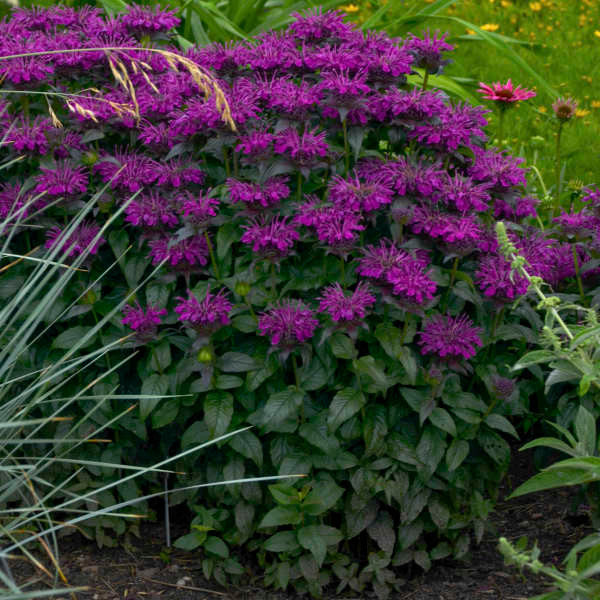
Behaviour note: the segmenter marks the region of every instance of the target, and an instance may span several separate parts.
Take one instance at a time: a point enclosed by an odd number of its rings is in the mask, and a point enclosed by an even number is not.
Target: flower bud
[[[211,363],[215,359],[214,355],[212,351],[209,347],[205,346],[199,352],[197,356],[198,362],[205,364]]]
[[[83,304],[87,304],[92,305],[98,300],[96,293],[91,289],[89,289],[83,296],[81,300],[82,305]]]
[[[235,286],[235,293],[240,296],[243,297],[247,296],[251,290],[251,287],[249,283],[244,281],[239,281]]]
[[[83,154],[81,159],[82,163],[91,166],[95,164],[98,160],[98,156],[97,152],[91,150]]]

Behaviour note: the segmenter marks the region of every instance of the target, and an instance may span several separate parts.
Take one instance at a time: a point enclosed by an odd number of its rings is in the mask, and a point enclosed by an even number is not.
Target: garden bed
[[[503,536],[513,542],[526,535],[530,545],[536,540],[542,551],[540,560],[558,565],[573,545],[592,531],[586,515],[572,515],[572,489],[552,490],[509,500],[505,499],[512,489],[535,473],[531,453],[519,454],[514,447],[510,471],[502,486],[499,503],[488,521],[493,529],[486,532],[482,543],[474,549],[468,562],[447,561],[438,563],[427,574],[401,574],[407,577],[407,583],[401,592],[390,595],[393,600],[456,600],[460,599],[479,600],[498,598],[505,600],[523,600],[548,589],[548,580],[528,574],[521,577],[516,569],[505,565],[497,547],[498,537]],[[266,591],[260,587],[260,572],[253,573],[256,583],[249,583],[248,587],[224,589],[204,579],[198,555],[174,550],[165,561],[163,523],[147,523],[141,527],[141,539],[134,539],[132,547],[100,548],[78,535],[63,538],[61,565],[70,585],[87,586],[90,590],[76,595],[81,600],[112,600],[125,597],[130,600],[225,599],[281,600],[299,597],[292,593]],[[331,589],[324,598],[364,598],[373,595],[345,590],[338,597]],[[188,525],[185,521],[173,524],[172,536],[184,534]],[[33,573],[25,569],[20,572],[21,582],[30,578]]]

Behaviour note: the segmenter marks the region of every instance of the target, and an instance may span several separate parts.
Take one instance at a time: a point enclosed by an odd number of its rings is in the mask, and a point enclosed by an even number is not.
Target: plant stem
[[[577,254],[576,245],[572,245],[572,249],[574,264],[574,266],[578,288],[579,293],[582,304],[585,306],[587,305],[585,294],[583,289],[579,262]]]
[[[423,92],[424,91],[428,88],[427,87],[429,77],[429,73],[426,69],[423,77],[422,88]]]
[[[271,264],[271,287],[272,297],[273,301],[275,301],[277,297],[276,280],[275,265],[272,261]]]
[[[497,132],[499,144],[500,149],[503,144],[504,130],[504,125],[505,113],[506,109],[501,106],[499,110],[498,132]]]
[[[556,146],[555,169],[556,190],[555,193],[555,203],[554,207],[553,216],[557,215],[560,208],[560,186],[561,164],[561,155],[560,151],[563,123],[562,121],[559,121],[558,126],[556,137]]]
[[[297,201],[301,203],[302,197],[302,174],[299,170],[297,177]]]
[[[454,260],[452,266],[449,285],[445,295],[444,294],[444,299],[442,305],[442,312],[446,311],[448,301],[451,290],[456,278],[456,276],[459,260],[458,255]]]
[[[345,175],[347,175],[349,170],[350,160],[350,151],[348,139],[347,124],[346,119],[342,119],[342,125],[344,140],[344,149],[345,171]]]
[[[222,153],[225,166],[226,176],[229,177],[231,176],[231,171],[227,149],[226,147],[223,147]]]
[[[300,382],[298,372],[297,362],[295,354],[292,354],[292,363],[294,376],[295,384],[297,391],[300,391]]]
[[[215,276],[218,281],[221,281],[221,278],[214,253],[212,244],[208,235],[207,231],[204,233],[211,260],[211,262]]]
[[[233,151],[233,167],[234,177],[238,178],[239,172],[239,167],[238,154],[234,149]]]
[[[341,278],[342,286],[345,291],[346,288],[345,267],[345,262],[344,260],[341,256],[340,258],[341,272]]]

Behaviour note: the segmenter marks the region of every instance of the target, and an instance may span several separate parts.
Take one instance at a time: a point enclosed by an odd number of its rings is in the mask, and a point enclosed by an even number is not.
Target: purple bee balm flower
[[[574,213],[567,213],[563,212],[560,216],[554,218],[553,221],[559,224],[562,229],[568,234],[573,235],[577,235],[588,236],[595,232],[600,225],[600,219],[594,215],[584,210]]]
[[[283,257],[289,254],[295,243],[300,237],[297,231],[288,221],[288,217],[274,217],[268,221],[264,217],[251,220],[249,225],[241,226],[246,230],[241,238],[241,242],[252,246],[252,250],[265,258],[276,259]]]
[[[245,182],[231,178],[226,181],[230,193],[231,201],[234,203],[243,202],[247,207],[256,209],[269,208],[278,204],[283,200],[289,197],[290,191],[287,177],[275,177],[269,179],[262,184],[258,184],[250,182]]]
[[[401,298],[404,302],[407,308],[414,305],[419,306],[428,301],[432,300],[437,289],[437,285],[419,263],[415,262],[408,262],[397,267],[391,268],[386,277],[387,281],[392,287],[392,294]]]
[[[522,197],[514,199],[509,195],[508,199],[502,198],[496,198],[494,202],[494,217],[499,220],[504,219],[514,221],[519,221],[530,216],[534,217],[537,216],[536,208],[540,201],[533,197]]]
[[[420,335],[421,354],[435,354],[441,358],[450,360],[463,359],[467,360],[475,356],[478,347],[482,346],[481,336],[482,329],[474,326],[472,320],[464,314],[457,317],[446,316],[438,314],[426,321]]]
[[[334,108],[336,113],[339,113],[341,120],[345,119],[348,111],[361,108],[365,105],[366,96],[371,93],[371,89],[366,82],[367,71],[360,71],[352,75],[346,70],[338,70],[334,71],[327,71],[321,74],[321,79],[316,88],[323,94],[324,99],[324,103]]]
[[[305,342],[312,337],[319,321],[314,317],[313,313],[302,301],[289,299],[285,299],[267,310],[259,316],[258,324],[259,334],[270,337],[272,345],[280,347],[286,351],[290,351],[300,344]]]
[[[339,176],[335,176],[332,180],[329,186],[329,200],[336,206],[357,212],[362,211],[371,212],[391,203],[394,193],[391,188],[380,181],[372,181],[367,183],[361,182],[356,171],[354,174],[349,176],[345,179]]]
[[[436,74],[441,72],[443,67],[451,61],[442,58],[442,52],[452,51],[455,48],[445,41],[448,34],[446,33],[438,37],[440,31],[436,31],[432,36],[429,31],[423,33],[423,39],[419,38],[411,34],[404,47],[414,58],[413,66],[424,69],[430,74]]]
[[[479,223],[475,218],[468,216],[462,216],[440,212],[436,210],[425,207],[417,207],[414,211],[410,225],[413,232],[417,234],[423,233],[435,239],[438,238],[449,244],[457,244],[462,245],[466,244],[475,248],[483,233],[483,229]]]
[[[177,197],[177,202],[186,221],[198,228],[206,228],[217,214],[217,208],[219,205],[219,200],[210,196],[211,188],[197,195],[187,191],[181,196]]]
[[[59,144],[54,149],[54,156],[57,160],[70,158],[70,150],[76,150],[80,152],[86,151],[85,145],[81,142],[82,136],[72,131],[65,131],[63,130],[57,140]]]
[[[335,323],[344,322],[356,323],[365,318],[369,308],[375,303],[376,299],[369,289],[369,285],[365,282],[361,281],[353,292],[348,296],[339,283],[332,284],[323,290],[322,296],[318,298],[320,301],[319,312],[327,312]]]
[[[125,208],[125,212],[126,216],[125,221],[133,225],[148,228],[164,227],[171,228],[175,227],[180,223],[172,202],[162,193],[155,190],[148,193],[139,195],[128,204]]]
[[[52,249],[58,247],[60,251],[64,253],[68,250],[68,257],[76,257],[88,251],[92,255],[97,254],[99,247],[106,242],[103,237],[97,237],[100,231],[100,227],[91,221],[83,221],[67,238],[64,233],[60,228],[56,226],[47,231],[46,236],[47,240],[45,244],[45,248]]]
[[[424,120],[434,118],[444,110],[444,102],[440,92],[424,91],[419,88],[414,88],[410,91],[406,91],[393,87],[381,95],[376,96],[370,103],[371,112],[378,120],[403,125],[412,125],[421,124]]]
[[[416,139],[423,143],[446,152],[452,152],[458,149],[460,145],[470,146],[473,137],[482,137],[485,135],[481,129],[473,125],[473,120],[471,115],[466,113],[462,110],[457,110],[451,107],[446,106],[439,114],[436,120],[418,125],[408,132],[409,137]]]
[[[411,72],[411,66],[414,58],[403,48],[400,48],[389,40],[387,47],[370,52],[367,59],[368,79],[370,83],[387,85],[400,84],[404,83],[406,79],[405,76]],[[366,43],[369,43],[367,38]]]
[[[285,155],[291,162],[296,164],[299,168],[314,166],[327,156],[329,147],[325,139],[326,135],[325,132],[316,132],[316,129],[311,130],[307,130],[300,136],[296,130],[292,128],[288,128],[276,134],[274,148],[276,154]]]
[[[371,245],[367,246],[363,252],[364,256],[360,259],[357,269],[358,274],[374,279],[374,283],[387,293],[391,293],[396,296],[406,304],[408,308],[412,308],[432,299],[437,287],[435,283],[425,270],[428,264],[426,253],[417,251],[414,255],[402,249],[397,248],[393,243],[382,239],[378,247]]]
[[[351,37],[353,32],[353,26],[343,21],[343,13],[336,11],[329,11],[323,12],[321,8],[317,8],[307,12],[303,15],[296,12],[291,15],[297,19],[289,25],[290,34],[297,39],[310,44],[325,42],[332,44],[345,41]]]
[[[341,69],[353,72],[357,71],[363,68],[365,64],[365,56],[358,49],[344,46],[325,46],[312,49],[305,48],[304,55],[304,63],[307,70],[312,71],[320,71],[337,70]]]
[[[582,201],[589,203],[589,205],[596,213],[600,208],[600,188],[596,187],[589,186],[583,189],[583,194]]]
[[[248,44],[244,57],[243,62],[249,66],[251,70],[273,73],[283,73],[298,72],[302,64],[302,56],[298,49],[294,41],[287,32],[265,32],[257,36],[258,43],[254,45]]]
[[[271,133],[260,131],[253,131],[245,135],[239,137],[237,146],[235,148],[237,152],[241,152],[248,159],[255,161],[263,160],[271,155],[271,147],[274,137]]]
[[[447,177],[446,173],[441,169],[441,165],[428,163],[423,161],[416,161],[410,158],[401,157],[396,160],[386,163],[380,170],[381,176],[384,181],[388,182],[398,195],[403,196],[419,196],[425,198],[431,198],[437,195]]]
[[[295,222],[306,223],[311,221],[319,241],[328,247],[328,251],[339,256],[346,256],[355,246],[359,237],[359,232],[364,230],[365,226],[361,224],[361,214],[348,209],[334,206],[315,209],[309,203],[306,212],[301,212]]]
[[[22,220],[29,215],[32,209],[35,210],[45,205],[43,198],[33,201],[34,196],[27,194],[23,195],[21,192],[21,185],[5,183],[0,186],[0,220],[6,220],[9,218],[17,220]]]
[[[196,184],[201,185],[204,181],[205,175],[202,170],[188,163],[178,159],[171,159],[170,161],[164,162],[157,167],[156,174],[156,181],[158,184],[178,188],[188,184]]]
[[[39,84],[46,82],[54,74],[54,67],[49,56],[45,55],[36,55],[34,56],[24,56],[0,61],[0,80],[5,81],[17,86],[34,87]],[[16,36],[12,38],[4,36],[0,46],[0,55],[8,56],[33,53],[47,50],[46,43],[47,39],[44,35]]]
[[[207,266],[209,253],[208,246],[205,237],[199,235],[189,237],[170,245],[170,238],[158,238],[149,242],[150,250],[150,255],[153,265],[159,264],[166,259],[169,265],[185,272],[189,272],[197,270],[198,266]]]
[[[136,337],[139,342],[148,342],[154,339],[157,331],[157,327],[161,322],[161,317],[167,314],[167,310],[158,308],[150,305],[144,310],[138,302],[136,302],[136,306],[126,305],[123,310],[124,317],[121,321],[122,324],[127,325],[136,333]]]
[[[37,185],[35,189],[36,194],[44,192],[50,196],[62,196],[75,195],[83,193],[87,190],[88,179],[83,167],[75,167],[66,161],[57,161],[54,169],[44,168],[41,169],[42,173],[36,177]]]
[[[43,155],[48,153],[49,147],[48,134],[55,129],[49,119],[41,117],[37,117],[29,124],[21,119],[9,130],[6,133],[5,143],[11,144],[14,149],[19,152],[29,152]]]
[[[136,154],[130,151],[116,151],[114,158],[110,157],[101,158],[94,166],[94,170],[98,172],[103,182],[107,183],[111,182],[112,189],[122,188],[131,192],[139,191],[144,186],[153,184],[157,179],[160,169],[160,165],[153,160],[143,155]]]
[[[128,31],[137,35],[149,34],[161,31],[167,31],[179,25],[180,20],[176,15],[176,11],[165,10],[159,6],[149,7],[137,5],[129,6],[128,12],[124,14],[119,18]]]
[[[246,53],[246,49],[238,44],[233,42],[222,43],[214,42],[206,46],[200,48],[193,46],[188,50],[186,56],[198,64],[213,69],[219,73],[225,75],[232,75],[237,73],[240,64],[244,64],[244,57]]]
[[[140,125],[138,139],[142,143],[152,148],[163,149],[169,148],[171,141],[167,123],[156,123],[156,124],[145,122]]]
[[[510,264],[503,256],[496,254],[487,254],[481,258],[475,276],[478,285],[486,297],[492,298],[498,302],[503,303],[510,302],[527,293],[528,287],[528,281],[516,273],[512,273]]]
[[[179,320],[204,336],[207,336],[213,333],[223,326],[230,324],[229,314],[234,307],[227,297],[227,292],[223,289],[219,290],[216,294],[212,294],[209,287],[204,298],[200,300],[188,289],[188,299],[178,297],[179,303],[174,310],[179,316]]]
[[[469,168],[467,174],[476,181],[490,184],[495,189],[500,190],[526,184],[525,170],[520,165],[524,162],[524,158],[513,157],[503,152],[499,152],[494,150],[481,150],[474,146],[475,158],[474,162]]]
[[[482,184],[476,184],[468,178],[456,174],[453,178],[449,176],[442,184],[439,197],[445,204],[454,208],[463,213],[472,211],[483,212],[488,211],[490,198],[488,192],[489,186]]]
[[[279,115],[284,115],[293,120],[303,122],[308,118],[310,111],[314,109],[319,103],[321,94],[316,86],[311,86],[307,81],[301,81],[296,83],[284,77],[279,77],[268,81],[260,82],[262,94],[267,107],[275,112]]]

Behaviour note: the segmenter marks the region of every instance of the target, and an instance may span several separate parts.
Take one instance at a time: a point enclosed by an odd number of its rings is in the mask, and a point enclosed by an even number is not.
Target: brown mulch
[[[505,565],[496,547],[498,537],[503,536],[514,542],[525,534],[529,540],[528,548],[536,539],[542,551],[541,560],[559,565],[572,545],[593,531],[586,516],[570,516],[572,491],[569,487],[500,501],[490,518],[491,530],[486,533],[481,544],[472,551],[468,562],[436,562],[430,572],[411,578],[401,591],[392,594],[390,600],[521,600],[548,591],[548,580],[528,573],[522,577],[515,568]],[[134,548],[99,548],[93,543],[73,534],[62,540],[60,563],[70,586],[86,586],[88,591],[76,593],[77,600],[291,600],[297,597],[293,593],[271,592],[250,584],[243,588],[225,589],[204,579],[197,555],[176,550],[170,552],[168,564],[160,556],[164,548],[164,530],[162,525],[149,523],[141,527],[142,537],[134,540]],[[503,486],[500,497],[504,498],[519,484],[536,472],[532,465],[531,454],[514,452],[509,476]],[[36,578],[39,582],[33,589],[43,589],[44,578],[20,561],[12,566],[21,584]],[[339,598],[354,599],[374,597],[369,593],[358,593],[346,590]],[[188,532],[183,525],[174,524],[173,538]],[[65,596],[63,600],[74,600],[73,596]],[[325,598],[335,598],[333,592]]]

